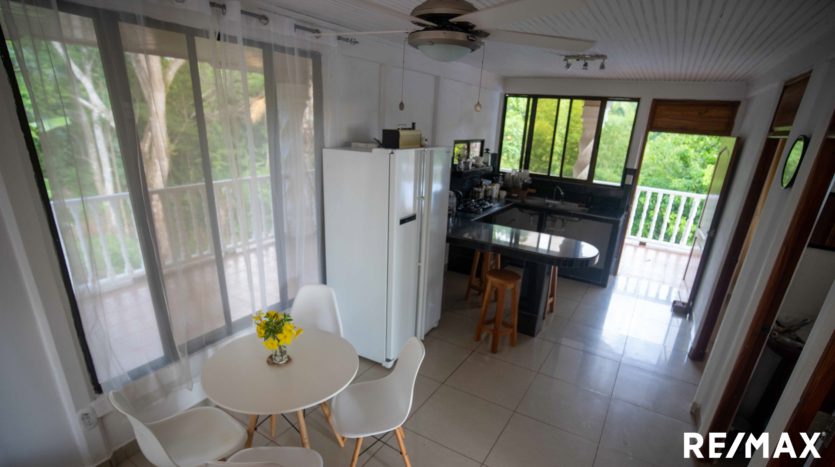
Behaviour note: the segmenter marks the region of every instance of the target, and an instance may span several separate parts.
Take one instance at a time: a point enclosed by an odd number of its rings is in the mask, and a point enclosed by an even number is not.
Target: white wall
[[[7,210],[0,210],[0,281],[0,294],[3,298],[3,304],[0,310],[0,375],[0,449],[0,466],[36,466],[81,465],[81,457],[52,372],[50,359],[44,346],[35,311],[27,295],[21,291],[26,290],[20,265],[17,259],[11,236],[16,229],[13,219],[7,219]]]
[[[402,99],[406,108],[400,111],[403,49],[390,43],[362,35],[357,46],[339,42],[338,55],[325,58],[331,89],[326,90],[325,108],[326,118],[339,117],[327,126],[334,129],[326,137],[326,145],[332,147],[348,145],[352,142],[373,142],[374,138],[381,139],[383,128],[396,128],[398,124],[410,125],[413,121],[431,145],[451,146],[456,139],[485,139],[488,148],[496,148],[496,131],[502,103],[502,78],[492,73],[484,71],[481,94],[482,112],[475,112],[474,107],[479,98],[479,70],[464,64],[435,62],[408,46],[406,50],[406,74],[402,86]]]
[[[54,285],[61,284],[56,263],[50,261],[49,253],[54,251],[46,225],[46,218],[36,191],[32,191],[34,176],[13,103],[12,92],[5,70],[0,69],[0,140],[3,144],[0,154],[0,298],[0,410],[0,466],[78,465],[88,459],[87,453],[101,447],[101,438],[97,430],[83,433],[76,419],[76,411],[90,404],[91,391],[66,310],[66,302],[61,300],[60,290]]]
[[[835,252],[826,250],[807,247],[804,252],[780,309],[778,313],[778,318],[793,320],[807,318],[814,321],[818,317],[829,290],[835,280]]]

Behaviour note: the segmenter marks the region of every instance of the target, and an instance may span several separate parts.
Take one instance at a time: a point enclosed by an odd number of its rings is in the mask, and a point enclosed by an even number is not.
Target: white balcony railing
[[[64,200],[60,207],[66,211],[73,225],[60,224],[53,201],[53,211],[62,234],[61,239],[66,258],[66,241],[73,241],[81,258],[69,261],[76,267],[71,267],[73,282],[80,286],[84,283],[110,289],[145,273],[137,232],[128,192]],[[210,216],[204,182],[150,190],[151,202],[164,206],[167,251],[160,255],[164,267],[179,264],[187,264],[212,258],[214,254]],[[241,180],[244,190],[247,230],[242,234],[238,220],[232,180],[213,181],[222,252],[236,251],[243,245],[241,238],[247,236],[247,245],[255,245],[255,213],[249,204],[250,194],[253,189],[260,200],[262,240],[274,242],[274,223],[270,221],[272,217],[269,174]]]
[[[706,195],[638,186],[629,217],[626,238],[675,251],[689,251],[693,243],[694,232],[698,224],[701,211]]]

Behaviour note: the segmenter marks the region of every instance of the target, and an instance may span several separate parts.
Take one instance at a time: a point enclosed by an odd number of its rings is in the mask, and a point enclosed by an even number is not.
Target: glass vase
[[[280,345],[279,344],[278,349],[276,349],[271,356],[271,364],[279,365],[287,363],[290,359],[289,355],[288,355],[286,350],[286,346]]]

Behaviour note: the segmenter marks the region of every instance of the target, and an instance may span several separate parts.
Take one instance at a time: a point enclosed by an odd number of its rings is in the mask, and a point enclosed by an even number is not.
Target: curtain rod
[[[243,10],[240,11],[242,15],[252,17],[258,19],[262,24],[266,25],[270,22],[267,16]],[[293,29],[302,30],[317,35],[321,35],[321,31],[317,29],[309,28],[295,24]],[[359,43],[358,39],[339,36],[338,35],[336,40],[346,42],[352,45],[355,45]],[[219,8],[225,16],[226,13],[226,5],[218,2],[210,1],[210,6],[214,8]],[[181,3],[185,0],[175,0]]]
[[[317,29],[310,28],[296,24],[294,26],[294,30],[300,30],[311,33],[315,35],[322,35],[321,31]],[[352,45],[356,45],[360,42],[354,38],[349,38],[341,36],[337,36],[337,40],[340,41],[346,42]]]
[[[241,15],[247,16],[258,19],[262,24],[266,25],[269,23],[269,19],[266,15],[262,15],[244,10],[240,10]],[[218,2],[210,1],[210,6],[214,8],[218,8],[222,10],[222,14],[226,15],[226,5]],[[178,0],[179,4],[183,2]]]

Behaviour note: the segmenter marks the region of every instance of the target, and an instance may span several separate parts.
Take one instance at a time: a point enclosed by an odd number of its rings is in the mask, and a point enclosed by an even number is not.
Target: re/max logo
[[[757,450],[761,450],[763,458],[769,458],[769,433],[764,433],[757,437],[750,433],[744,444],[745,457],[750,459]],[[693,453],[699,459],[704,458],[701,449],[704,443],[703,437],[698,433],[684,433],[684,457],[689,459]],[[725,439],[726,433],[709,433],[707,458],[716,459],[723,457],[722,452],[726,446]],[[782,433],[773,454],[773,458],[779,458],[783,453],[794,459],[798,457],[788,433]],[[823,433],[814,433],[811,438],[805,433],[799,433],[805,444],[805,448],[800,454],[800,458],[805,458],[810,454],[815,458],[821,458],[814,444]],[[741,446],[745,435],[744,433],[738,433],[726,454],[725,458],[733,458]]]

